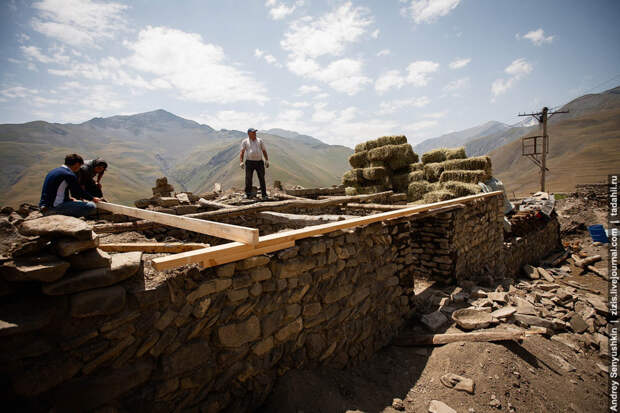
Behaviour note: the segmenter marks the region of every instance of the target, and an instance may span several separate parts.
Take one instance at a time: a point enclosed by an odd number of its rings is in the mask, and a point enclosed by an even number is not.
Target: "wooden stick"
[[[502,191],[489,192],[426,205],[414,206],[399,210],[387,212],[330,223],[262,236],[256,246],[252,247],[237,242],[171,256],[158,258],[153,262],[162,267],[170,268],[194,262],[207,260],[225,252],[230,254],[241,253],[246,253],[258,248],[282,244],[288,241],[293,241],[342,229],[350,228],[390,219],[412,216],[416,218],[423,218],[463,207],[462,203],[499,195]]]
[[[609,276],[604,272],[597,268],[592,265],[588,265],[587,268],[590,271],[597,275],[606,280],[609,280]]]
[[[208,207],[218,209],[230,208],[230,205],[214,201],[210,201],[203,198],[199,198],[198,203],[203,207]]]
[[[260,255],[292,247],[295,245],[295,241],[289,241],[279,244],[263,247],[253,248],[230,252],[223,248],[217,251],[217,247],[224,247],[229,244],[209,248],[182,253],[166,257],[160,257],[152,260],[152,265],[156,270],[161,271],[174,268],[185,265],[196,264],[206,268],[237,261],[254,256]],[[204,254],[205,249],[217,252],[209,255]]]
[[[587,257],[582,260],[574,254],[572,256],[576,266],[583,268],[585,268],[589,265],[596,262],[600,261],[602,258],[600,255],[596,255]]]
[[[206,219],[213,219],[219,217],[228,217],[251,214],[266,211],[281,211],[296,208],[321,208],[331,206],[339,205],[350,202],[357,202],[375,199],[379,197],[393,194],[392,190],[380,193],[367,195],[345,196],[333,197],[329,199],[316,200],[308,199],[290,200],[270,202],[260,202],[249,205],[231,207],[217,210],[185,215],[183,217]]]
[[[497,329],[478,332],[456,333],[435,334],[415,335],[403,335],[395,338],[392,344],[399,346],[417,346],[440,345],[457,342],[491,342],[496,341],[519,340],[524,338],[530,334],[535,334],[534,332],[516,331],[501,330]]]
[[[556,266],[560,264],[564,261],[570,256],[570,252],[567,250],[566,249],[558,258],[554,259],[552,263],[551,264],[552,266]]]
[[[259,233],[258,229],[196,219],[185,216],[180,216],[151,211],[134,208],[103,202],[99,202],[96,206],[100,209],[116,213],[143,219],[174,227],[180,228],[200,233],[240,242],[247,244],[254,245],[258,242]]]
[[[149,229],[159,224],[150,221],[142,220],[139,221],[131,222],[116,223],[106,224],[100,224],[94,225],[93,229],[95,233],[116,233]]]
[[[365,210],[386,211],[390,211],[403,209],[409,207],[409,205],[389,205],[369,203],[369,204],[352,203],[348,203],[344,208],[350,209]]]
[[[140,251],[150,253],[176,253],[208,248],[209,244],[197,243],[171,242],[166,243],[152,242],[134,242],[132,243],[116,243],[100,244],[99,249],[108,252],[121,252]]]

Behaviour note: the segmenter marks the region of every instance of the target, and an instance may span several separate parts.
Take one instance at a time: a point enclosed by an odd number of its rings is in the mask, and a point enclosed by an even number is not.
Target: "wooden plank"
[[[410,205],[388,205],[371,203],[367,204],[353,203],[349,203],[342,208],[349,209],[365,210],[376,211],[388,211],[399,210],[410,207]]]
[[[240,242],[247,244],[254,245],[258,242],[259,233],[258,229],[250,228],[222,223],[202,220],[185,216],[180,216],[145,210],[104,202],[99,202],[96,206],[100,209],[114,213],[140,218],[166,225],[213,236]]]
[[[488,342],[514,340],[520,340],[530,335],[541,334],[541,332],[535,331],[517,331],[493,329],[489,330],[476,332],[456,333],[431,334],[415,335],[411,334],[407,335],[403,335],[395,338],[392,343],[397,346],[417,346],[440,345],[457,342]]]
[[[489,193],[479,194],[431,204],[408,207],[404,209],[355,218],[346,220],[263,236],[259,238],[258,244],[252,247],[238,242],[229,243],[205,249],[188,252],[166,257],[157,258],[157,264],[162,268],[171,268],[178,266],[216,258],[220,255],[229,254],[246,254],[263,247],[274,246],[288,242],[342,229],[365,225],[380,221],[408,216],[414,216],[422,218],[464,207],[464,203],[502,194],[501,190]]]
[[[291,225],[291,227],[300,226],[316,225],[328,222],[342,221],[347,219],[354,218],[354,216],[348,215],[332,215],[328,214],[318,215],[313,215],[291,214],[267,211],[259,213],[261,218],[272,223],[287,225]]]
[[[172,242],[163,243],[157,242],[134,242],[130,243],[114,243],[100,244],[99,249],[108,252],[121,252],[140,251],[150,253],[177,253],[201,249],[208,248],[210,244],[196,243]]]
[[[238,243],[232,243],[242,248],[231,251],[226,248],[229,244],[172,255],[172,256],[156,258],[152,260],[152,264],[155,269],[159,271],[163,271],[185,265],[196,264],[206,268],[237,261],[254,256],[260,255],[292,247],[295,245],[295,241],[287,241],[282,243],[263,247],[254,248],[250,246]],[[204,254],[207,249],[211,253]]]

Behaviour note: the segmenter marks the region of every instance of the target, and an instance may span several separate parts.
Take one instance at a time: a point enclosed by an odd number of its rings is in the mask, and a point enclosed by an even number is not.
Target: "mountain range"
[[[149,196],[156,177],[167,176],[177,191],[206,192],[218,181],[225,188],[243,188],[244,175],[239,166],[238,154],[241,140],[248,136],[244,132],[223,129],[217,130],[209,126],[185,119],[161,109],[134,115],[92,119],[80,124],[63,124],[38,121],[21,124],[0,124],[0,205],[18,205],[23,202],[37,203],[46,172],[61,164],[66,153],[78,152],[86,159],[104,157],[110,166],[103,180],[106,197],[113,202],[129,204],[136,199]],[[605,181],[607,174],[617,173],[620,157],[620,86],[602,93],[583,95],[559,109],[570,112],[551,117],[548,124],[550,143],[548,183],[551,191],[571,191],[576,183]],[[521,154],[520,137],[540,134],[538,123],[525,119],[518,124],[510,125],[492,121],[464,130],[425,140],[413,147],[420,154],[439,147],[465,146],[468,156],[489,154],[492,158],[494,175],[503,180],[509,192],[521,195],[538,190],[539,168]],[[309,187],[339,185],[343,173],[350,168],[347,159],[353,150],[344,146],[327,144],[313,137],[281,129],[270,129],[257,133],[266,143],[271,165],[267,172],[268,186],[275,180]]]

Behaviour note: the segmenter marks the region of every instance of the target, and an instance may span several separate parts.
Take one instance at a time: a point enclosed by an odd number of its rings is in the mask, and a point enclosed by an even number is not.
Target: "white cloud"
[[[254,56],[258,58],[262,58],[268,63],[276,66],[277,67],[282,67],[282,66],[273,55],[269,54],[268,54],[264,51],[260,49],[255,49],[254,54]]]
[[[443,87],[443,91],[448,92],[454,92],[461,89],[468,88],[470,85],[470,79],[467,77],[459,79],[450,82]]]
[[[284,100],[283,99],[282,104],[297,108],[302,108],[309,107],[311,104],[309,102],[303,101],[295,102],[291,102]]]
[[[321,91],[321,88],[317,86],[313,85],[312,86],[308,85],[303,85],[298,88],[299,94],[303,95],[311,93],[317,93]]]
[[[260,58],[264,55],[265,52],[263,50],[259,49],[255,49],[254,54],[255,57]]]
[[[7,98],[13,99],[18,98],[25,98],[30,97],[39,93],[38,89],[32,89],[26,88],[22,86],[15,86],[1,90],[0,91],[0,96]]]
[[[100,3],[89,0],[43,0],[32,5],[38,12],[32,21],[32,27],[37,31],[47,36],[75,46],[86,46],[97,47],[97,42],[106,39],[111,39],[116,31],[125,28],[125,22],[122,14],[128,6],[117,3]]]
[[[316,20],[310,17],[306,17],[292,22],[281,43],[282,48],[294,56],[316,58],[323,55],[340,56],[347,45],[359,40],[373,20],[368,14],[368,9],[361,7],[353,7],[351,2],[347,2],[332,12],[327,14]]]
[[[371,33],[371,37],[375,39],[377,39],[379,37],[380,31],[381,30],[377,29]]]
[[[462,68],[466,66],[470,63],[472,59],[470,58],[464,58],[460,59],[457,59],[448,64],[451,69],[457,69]]]
[[[324,109],[327,107],[327,103],[318,103],[314,105],[314,112],[312,116],[312,121],[317,122],[328,122],[333,121],[336,117],[336,111],[331,111]]]
[[[303,0],[298,0],[294,5],[288,6],[284,3],[279,3],[274,0],[267,0],[265,5],[269,10],[270,15],[273,20],[280,20],[293,13],[297,7],[301,7],[304,3]]]
[[[498,96],[508,91],[518,80],[532,72],[533,66],[523,58],[520,58],[513,61],[504,71],[512,77],[506,79],[500,78],[495,80],[491,85],[491,89],[493,96],[493,100]]]
[[[430,98],[424,96],[417,98],[404,99],[400,99],[389,101],[384,101],[380,103],[380,109],[378,113],[380,115],[384,115],[391,114],[401,109],[412,107],[422,108],[430,103]]]
[[[313,73],[309,74],[309,77],[325,82],[335,90],[350,95],[354,95],[363,89],[364,85],[371,83],[371,79],[363,75],[362,70],[362,61],[346,58],[334,61],[325,68]]]
[[[423,120],[421,121],[415,122],[404,126],[404,129],[407,131],[415,132],[433,127],[437,125],[438,125],[438,121],[434,120]]]
[[[67,54],[66,56],[64,47],[53,48],[48,50],[52,52],[52,55],[47,55],[38,48],[34,46],[21,46],[20,48],[23,54],[30,60],[35,60],[41,63],[46,63],[44,64],[52,63],[56,64],[65,65],[70,62],[70,58]]]
[[[268,127],[267,121],[269,120],[269,116],[267,114],[260,112],[249,112],[230,110],[217,111],[215,114],[204,114],[197,117],[197,121],[205,123],[216,129],[225,129],[245,131],[247,128],[252,127],[259,129],[264,129]]]
[[[329,98],[331,96],[328,93],[324,92],[316,95],[311,99],[316,100],[321,100]]]
[[[392,52],[388,49],[383,49],[377,53],[377,56],[385,56],[390,54]]]
[[[401,89],[405,84],[406,80],[404,76],[402,76],[399,70],[391,70],[379,76],[375,82],[375,89],[380,95],[393,88]]]
[[[415,86],[423,86],[427,85],[430,80],[428,74],[436,72],[439,68],[439,64],[431,61],[418,61],[410,63],[407,69],[408,73],[407,78],[407,82]]]
[[[410,6],[402,11],[404,14],[408,14],[414,21],[416,24],[425,23],[430,23],[436,20],[437,18],[445,16],[459,5],[460,0],[411,0]]]
[[[544,31],[541,27],[539,29],[531,31],[522,36],[524,38],[530,40],[533,44],[537,46],[541,46],[546,43],[552,43],[554,36],[545,36]],[[519,36],[517,33],[517,38]]]
[[[442,112],[436,112],[424,114],[423,117],[428,118],[434,119],[438,119],[442,118],[446,116],[446,112],[444,111]]]
[[[127,63],[133,68],[156,76],[178,90],[184,99],[201,102],[227,103],[241,101],[253,101],[261,104],[269,100],[265,87],[250,74],[228,63],[225,53],[220,46],[204,42],[199,34],[189,33],[165,27],[154,27],[148,26],[139,33],[137,41],[124,43],[134,54],[127,59]]]

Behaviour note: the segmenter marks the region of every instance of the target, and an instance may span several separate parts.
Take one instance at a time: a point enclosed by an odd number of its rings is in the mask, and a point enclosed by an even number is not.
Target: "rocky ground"
[[[565,252],[551,255],[536,267],[526,268],[518,280],[504,279],[491,286],[464,285],[460,287],[439,285],[425,279],[416,282],[417,308],[416,315],[404,332],[403,337],[439,333],[519,330],[532,333],[521,341],[481,342],[458,342],[436,346],[407,346],[392,344],[362,365],[345,370],[325,368],[311,371],[291,371],[281,378],[260,412],[429,412],[433,413],[470,412],[602,412],[607,410],[608,389],[607,384],[608,345],[607,306],[607,246],[592,242],[587,231],[587,225],[605,224],[606,210],[584,198],[569,198],[557,201],[556,208],[561,224]],[[470,308],[469,321],[479,321],[479,328],[465,329],[454,321],[462,308]],[[583,259],[598,255],[602,258],[592,264],[600,276],[583,265]]]

